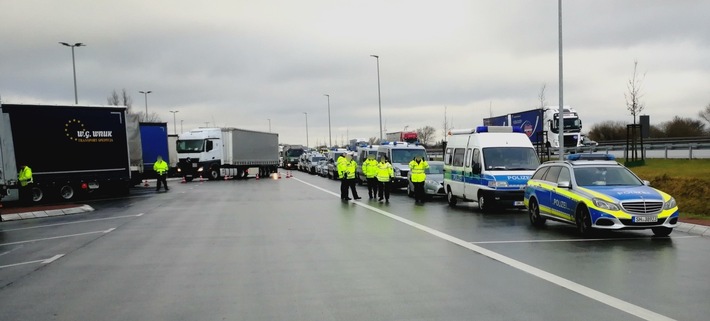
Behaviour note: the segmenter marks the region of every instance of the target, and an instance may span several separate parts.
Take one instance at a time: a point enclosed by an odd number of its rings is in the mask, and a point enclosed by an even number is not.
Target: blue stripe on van
[[[508,187],[499,187],[498,190],[520,190],[524,188],[531,175],[496,175],[482,174],[484,175],[474,174],[464,175],[464,172],[459,170],[445,170],[444,174],[444,178],[452,181],[488,187],[489,182],[494,181],[504,181],[508,183]]]

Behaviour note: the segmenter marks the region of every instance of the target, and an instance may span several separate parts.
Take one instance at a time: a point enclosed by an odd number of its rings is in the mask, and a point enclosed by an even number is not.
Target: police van
[[[364,145],[356,147],[356,154],[355,159],[357,163],[356,176],[356,181],[361,185],[366,183],[366,176],[363,172],[362,165],[369,155],[373,155],[376,159],[377,155],[377,152],[379,145]]]
[[[528,180],[539,165],[539,160],[533,145],[528,137],[519,127],[503,126],[480,126],[474,129],[450,131],[444,157],[444,184],[447,200],[450,206],[455,206],[458,200],[467,201],[477,201],[480,210],[487,211],[495,207],[508,208],[524,208],[524,189]]]
[[[378,162],[382,156],[386,156],[392,165],[394,172],[394,178],[391,184],[391,188],[395,189],[399,189],[407,187],[409,183],[408,179],[409,167],[409,163],[417,156],[421,156],[424,160],[428,160],[426,149],[417,143],[395,142],[383,142],[377,149],[377,158]]]

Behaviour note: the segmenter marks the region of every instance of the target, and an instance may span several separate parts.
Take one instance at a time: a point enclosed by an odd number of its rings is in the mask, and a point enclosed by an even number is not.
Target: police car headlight
[[[672,209],[676,207],[677,205],[676,201],[672,196],[668,201],[664,203],[664,205],[663,209],[666,210]]]
[[[618,211],[620,210],[619,206],[611,202],[608,202],[601,199],[595,198],[591,200],[595,206],[599,208],[614,211]]]
[[[488,187],[496,188],[499,187],[506,187],[508,186],[508,182],[506,181],[489,181],[488,183]]]

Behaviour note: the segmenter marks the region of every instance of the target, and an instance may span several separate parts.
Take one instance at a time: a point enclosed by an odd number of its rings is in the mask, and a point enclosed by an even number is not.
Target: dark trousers
[[[347,184],[347,186],[350,188],[353,198],[359,198],[356,188],[356,179],[354,178],[346,180]],[[346,190],[346,197],[347,195],[347,188]]]
[[[340,178],[341,184],[340,188],[341,194],[341,199],[347,199],[348,197],[348,185],[347,181],[343,178]]]
[[[383,199],[383,195],[386,200],[388,200],[390,195],[390,189],[391,183],[389,182],[384,182],[378,181],[378,193],[379,199]]]
[[[157,180],[157,184],[156,191],[160,190],[161,184],[162,183],[166,191],[169,190],[166,179],[167,177],[168,176],[164,174],[162,175],[158,175]]]
[[[377,179],[378,178],[367,178],[368,194],[371,198],[373,197],[377,197],[377,195],[379,183]]]
[[[414,186],[415,201],[424,202],[425,198],[424,186],[425,182],[412,182]]]

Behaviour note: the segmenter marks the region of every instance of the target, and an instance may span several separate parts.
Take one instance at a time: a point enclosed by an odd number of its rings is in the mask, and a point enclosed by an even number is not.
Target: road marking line
[[[113,230],[113,227],[112,229],[100,231],[87,232],[83,233],[73,234],[53,237],[43,238],[30,240],[13,242],[5,243],[0,243],[0,246],[4,246],[18,244],[28,243],[42,241],[58,239],[79,236],[95,234],[102,233],[104,234],[109,232]]]
[[[0,256],[2,256],[10,253],[23,247],[22,245],[17,247],[16,247],[12,249],[2,253],[0,253]]]
[[[133,217],[140,217],[145,213],[138,213],[140,214],[132,215],[118,216],[114,217],[94,219],[85,220],[72,222],[60,223],[44,225],[28,227],[19,228],[3,230],[0,230],[0,232],[8,232],[12,231],[32,229],[64,225],[75,224],[98,221],[109,220],[124,218]]]
[[[51,263],[64,256],[64,254],[59,254],[47,259],[37,260],[36,260],[24,262],[0,266],[0,269],[18,266],[37,263],[47,264]]]
[[[632,240],[650,240],[650,237],[628,237],[624,238],[601,238],[579,239],[554,239],[532,240],[519,240],[497,241],[490,241],[468,242],[474,244],[500,244],[523,243],[534,243],[557,242],[582,242],[605,241]],[[700,236],[678,236],[669,238],[670,239],[697,238]]]
[[[516,260],[498,253],[470,243],[439,231],[379,209],[360,202],[355,200],[353,203],[360,206],[430,234],[458,245],[522,271],[597,301],[612,307],[645,320],[675,320],[668,317],[601,292],[564,278]],[[297,178],[293,179],[312,187],[338,197],[340,195],[333,192],[312,184],[306,182]]]
[[[117,228],[111,228],[109,229],[104,231],[103,233],[109,233],[115,230]]]

